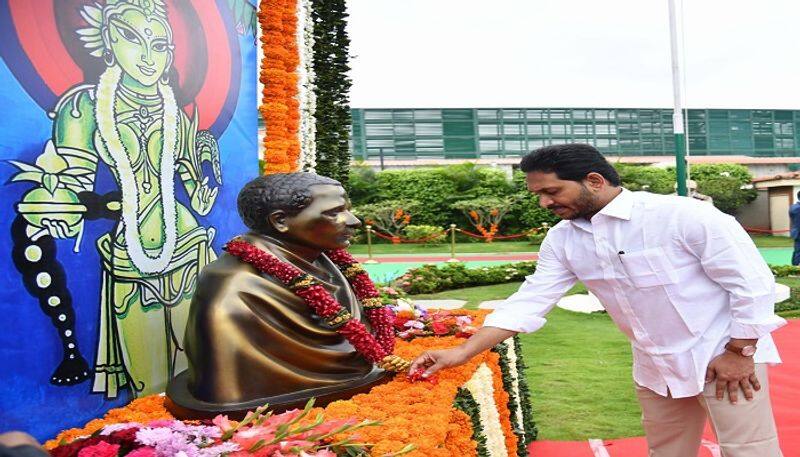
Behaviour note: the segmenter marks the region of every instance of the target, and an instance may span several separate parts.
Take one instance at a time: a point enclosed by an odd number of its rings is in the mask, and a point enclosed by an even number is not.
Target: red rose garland
[[[368,360],[384,369],[395,371],[403,371],[408,368],[408,362],[392,354],[394,347],[394,313],[380,301],[378,292],[366,272],[345,249],[326,251],[326,254],[343,273],[350,283],[363,307],[375,335],[371,334],[361,322],[354,319],[322,285],[310,275],[245,241],[238,238],[226,243],[225,250],[229,253],[250,264],[260,271],[279,280],[310,306],[315,313],[321,317],[349,342],[361,354]]]

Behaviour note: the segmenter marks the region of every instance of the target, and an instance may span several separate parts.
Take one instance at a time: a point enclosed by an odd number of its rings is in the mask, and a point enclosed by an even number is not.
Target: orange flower
[[[469,214],[473,219],[473,220],[477,221],[479,220],[479,216],[477,212],[475,210],[471,210],[470,212],[469,210]]]
[[[262,105],[259,110],[266,124],[266,135],[264,140],[265,156],[264,173],[291,172],[297,170],[300,147],[298,135],[299,127],[299,111],[297,82],[298,78],[296,70],[300,60],[296,42],[297,20],[296,0],[261,0],[258,17],[262,32],[261,40],[263,55],[259,79],[264,84]]]

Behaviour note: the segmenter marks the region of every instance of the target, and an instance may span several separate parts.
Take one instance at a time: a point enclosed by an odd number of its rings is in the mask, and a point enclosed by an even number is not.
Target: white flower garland
[[[479,407],[479,413],[480,421],[486,436],[486,448],[490,456],[508,456],[508,452],[505,444],[505,439],[500,421],[498,408],[494,400],[493,373],[489,367],[484,363],[482,363],[464,387],[469,390]]]
[[[97,90],[97,101],[95,107],[95,117],[102,144],[112,158],[122,194],[122,218],[128,253],[135,267],[143,273],[159,273],[165,270],[172,258],[176,246],[177,236],[176,203],[174,196],[175,151],[177,147],[178,110],[172,90],[168,85],[158,83],[158,89],[163,101],[164,109],[162,123],[162,145],[160,169],[160,189],[163,212],[162,225],[166,238],[159,254],[155,257],[151,257],[144,252],[139,225],[139,193],[129,154],[121,140],[116,124],[114,113],[116,90],[121,79],[122,71],[118,66],[113,66],[106,69],[99,79]]]
[[[316,121],[315,117],[316,107],[316,87],[315,83],[316,77],[313,66],[314,27],[311,0],[297,0],[297,31],[296,35],[299,57],[299,64],[297,70],[298,77],[299,129],[300,154],[298,160],[298,170],[314,172],[316,165]]]
[[[519,374],[517,368],[517,357],[514,338],[513,337],[506,340],[507,348],[507,356],[509,373],[512,381],[512,387],[511,392],[508,392],[515,401],[517,406],[516,411],[511,412],[515,414],[517,423],[521,432],[521,439],[525,438],[524,422],[521,398],[519,388]]]

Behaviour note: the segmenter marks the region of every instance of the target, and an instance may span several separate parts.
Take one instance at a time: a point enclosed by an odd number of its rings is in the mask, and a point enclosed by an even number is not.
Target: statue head
[[[273,174],[259,177],[246,184],[238,196],[238,210],[241,218],[247,227],[254,231],[320,251],[348,247],[355,229],[361,225],[360,221],[351,213],[349,200],[341,183],[333,179],[311,173],[300,172]]]
[[[104,6],[94,5],[86,5],[81,12],[83,17],[91,26],[77,31],[85,47],[92,50],[91,55],[102,58],[107,66],[119,66],[125,74],[143,86],[148,87],[154,86],[160,79],[165,82],[174,58],[174,48],[172,31],[167,19],[165,6],[163,0],[107,0]]]

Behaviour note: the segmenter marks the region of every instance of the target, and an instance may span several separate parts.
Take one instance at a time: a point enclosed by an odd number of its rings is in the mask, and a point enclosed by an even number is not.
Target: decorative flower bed
[[[197,448],[195,455],[249,455],[280,456],[299,455],[307,449],[306,455],[333,456],[339,451],[328,446],[348,434],[347,429],[331,436],[330,424],[354,426],[365,421],[376,421],[358,429],[353,436],[353,444],[366,443],[367,455],[382,456],[407,451],[412,444],[414,449],[404,455],[420,457],[453,456],[525,456],[527,446],[536,436],[524,374],[519,342],[511,338],[493,350],[479,355],[463,366],[439,372],[430,382],[411,382],[406,375],[398,375],[391,381],[353,398],[310,410],[304,420],[324,416],[316,433],[311,429],[294,435],[298,442],[277,449],[267,448],[267,435],[261,447],[251,450],[258,441],[236,440],[236,431],[226,441],[221,438],[236,425],[219,418],[212,423],[177,422],[165,410],[162,396],[150,396],[135,400],[126,407],[109,411],[104,418],[91,421],[84,428],[64,431],[45,445],[56,455],[97,456],[126,455],[168,455],[159,452],[159,444],[164,440],[171,445],[188,446],[187,457]],[[395,354],[410,360],[427,350],[453,347],[464,341],[456,336],[439,337],[418,337],[408,341],[397,339]],[[137,449],[96,438],[122,432],[127,428],[116,425],[130,422],[141,424],[131,426],[126,434],[133,434]],[[279,425],[291,422],[301,413],[294,412],[288,416],[278,415],[264,421]],[[100,446],[80,453],[81,445],[74,441],[97,434],[89,445]],[[480,326],[487,311],[469,311],[474,326]],[[143,440],[138,440],[139,431],[161,427],[162,441],[153,438],[154,432],[145,432]],[[327,433],[315,447],[307,443],[319,438],[321,431]],[[71,444],[71,454],[62,446]],[[175,449],[162,443],[163,450]],[[305,424],[298,420],[293,426]]]

